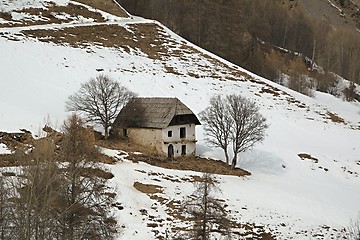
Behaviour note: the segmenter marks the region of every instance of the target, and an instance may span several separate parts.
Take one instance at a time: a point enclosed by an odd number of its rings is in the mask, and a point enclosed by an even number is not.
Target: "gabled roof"
[[[200,123],[194,113],[184,104],[180,100],[176,98],[132,98],[127,105],[123,107],[114,123],[113,127],[128,128],[134,127],[135,128],[155,128],[162,129],[167,127],[170,125],[191,123],[199,125]]]

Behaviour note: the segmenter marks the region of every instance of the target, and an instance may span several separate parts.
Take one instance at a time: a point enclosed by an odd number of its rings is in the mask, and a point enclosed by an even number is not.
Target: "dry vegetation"
[[[25,30],[20,32],[28,37],[33,37],[44,42],[51,42],[58,44],[69,45],[73,47],[85,48],[89,46],[97,45],[112,48],[118,48],[128,53],[131,51],[146,54],[150,59],[157,60],[161,60],[165,70],[168,72],[179,75],[183,74],[197,76],[199,79],[207,76],[220,79],[226,78],[231,80],[244,81],[251,78],[251,76],[235,68],[229,66],[224,63],[205,54],[183,42],[179,43],[174,40],[157,24],[153,23],[133,24],[129,24],[125,26],[114,24],[109,25],[105,23],[103,25],[70,27],[59,29],[49,29]],[[167,62],[168,58],[179,58],[183,64],[187,66],[191,61],[191,66],[196,65],[197,69],[189,70],[184,74],[179,72]],[[211,68],[202,62],[205,59],[214,66]]]
[[[126,18],[130,16],[116,3],[115,4],[115,0],[77,0],[77,2],[85,4],[95,8],[111,14],[119,17],[123,17]]]
[[[183,170],[189,170],[216,174],[240,176],[246,176],[252,174],[242,169],[232,169],[226,164],[224,162],[192,156],[186,157],[181,157],[170,160],[145,147],[135,144],[130,141],[120,140],[102,140],[98,139],[95,145],[111,149],[120,149],[129,153],[128,159],[135,162],[141,161],[156,166],[170,169]],[[40,149],[43,151],[49,150],[53,144],[60,144],[63,138],[63,135],[46,126],[45,128],[48,137],[36,140],[32,138],[31,133],[27,132],[19,133],[0,133],[0,143],[4,143],[9,149],[13,151],[13,154],[0,155],[0,167],[32,165],[34,163],[26,156],[25,152],[33,151],[35,149]],[[111,173],[97,169],[83,169],[83,175],[94,175],[105,179],[109,179],[113,177]],[[116,163],[116,160],[106,155],[101,155],[97,156],[99,161],[106,164],[112,164]]]
[[[292,77],[293,82],[291,87],[306,94],[311,94],[310,88],[333,94],[340,94],[333,89],[337,82],[327,76],[329,72],[334,72],[355,83],[360,83],[360,70],[358,62],[360,62],[360,36],[358,31],[341,25],[333,28],[330,20],[323,16],[315,18],[300,4],[296,1],[266,0],[260,2],[249,0],[217,2],[213,1],[201,1],[149,0],[151,1],[140,0],[135,3],[130,0],[119,0],[131,13],[159,20],[177,33],[204,48],[235,63],[269,79],[279,82],[279,73],[283,73]],[[352,13],[347,11],[356,11],[357,7],[350,1],[341,2],[334,0],[333,2],[339,6],[347,17],[338,21],[360,20],[359,11]],[[315,82],[310,85],[306,84],[308,80],[301,75],[309,75]],[[317,64],[323,68],[324,72],[318,70],[313,63]],[[326,1],[322,1],[325,6],[330,4]],[[356,95],[349,101],[360,97]],[[331,6],[329,11],[335,10]],[[305,80],[305,84],[296,82],[301,82]],[[309,1],[314,3],[321,1]],[[354,95],[351,91],[349,95]]]
[[[92,20],[94,22],[105,22],[105,20],[101,13],[97,10],[101,10],[105,12],[109,13],[118,17],[128,18],[129,16],[126,12],[122,7],[111,0],[80,0],[76,1],[94,8],[92,9],[87,7],[80,4],[69,3],[68,5],[64,6],[58,6],[51,2],[47,2],[45,8],[25,8],[21,10],[17,10],[13,12],[29,15],[28,17],[21,20],[14,20],[11,14],[7,12],[0,12],[0,18],[1,18],[9,22],[7,23],[0,24],[0,28],[3,27],[16,27],[21,26],[40,25],[52,23],[57,24],[67,23],[75,21],[81,21],[81,18]]]
[[[85,128],[78,116],[73,115],[63,126],[63,137],[57,145],[51,139],[47,138],[32,141],[29,151],[22,152],[17,148],[15,157],[21,164],[18,168],[12,169],[13,173],[0,174],[0,202],[1,222],[0,235],[2,239],[79,239],[85,236],[89,239],[112,239],[108,236],[114,236],[118,233],[117,222],[110,212],[115,203],[115,194],[112,188],[108,186],[106,180],[114,176],[98,163],[98,153],[94,144],[95,140],[92,129]],[[58,164],[64,161],[68,164]],[[27,144],[22,143],[25,147]]]
[[[310,160],[315,162],[313,163],[318,163],[319,161],[318,159],[314,157],[309,154],[305,153],[299,153],[298,156],[303,160]]]
[[[162,187],[157,185],[148,184],[144,184],[139,182],[134,182],[133,187],[135,188],[139,191],[143,193],[149,194],[162,193]]]
[[[91,11],[87,8],[83,6],[76,4],[70,3],[66,6],[58,6],[52,3],[48,3],[45,9],[41,8],[28,8],[20,10],[14,11],[18,13],[28,14],[31,17],[20,20],[13,20],[10,14],[6,13],[0,13],[0,17],[11,22],[9,23],[0,24],[0,28],[3,27],[14,27],[23,26],[40,25],[52,23],[56,24],[67,23],[74,21],[78,21],[81,17],[87,19],[91,19],[96,22],[104,22],[105,20],[100,13],[95,11]],[[33,20],[32,16],[41,17],[37,20]],[[68,15],[66,18],[58,16],[64,16]]]
[[[221,161],[212,160],[198,157],[195,156],[181,157],[170,160],[168,158],[159,155],[150,149],[135,144],[130,141],[120,140],[110,140],[106,141],[102,140],[98,140],[97,145],[108,148],[113,149],[120,149],[129,153],[128,159],[135,162],[141,161],[156,166],[170,169],[183,170],[190,170],[199,172],[203,172],[215,174],[229,175],[240,176],[246,176],[251,174],[251,173],[242,169],[234,168],[236,169],[231,169],[228,165]],[[137,153],[141,152],[141,154]]]
[[[339,123],[346,124],[343,118],[339,116],[338,115],[331,112],[327,112],[328,117],[331,121],[335,123]]]
[[[185,213],[186,204],[180,200],[170,198],[164,191],[163,187],[160,186],[162,181],[172,181],[180,184],[182,182],[190,182],[197,186],[204,182],[204,177],[194,176],[187,178],[179,178],[175,176],[170,176],[159,173],[151,172],[147,172],[142,170],[141,173],[151,176],[153,180],[159,182],[159,185],[145,184],[136,181],[133,186],[139,191],[148,195],[153,202],[151,209],[157,212],[159,207],[163,208],[166,207],[166,212],[168,215],[167,220],[163,219],[156,215],[152,215],[147,209],[140,209],[140,214],[144,216],[144,219],[147,223],[147,225],[155,235],[156,239],[164,239],[180,237],[190,234],[192,227],[186,227],[184,226],[194,224],[194,218]],[[238,237],[244,238],[272,240],[274,237],[264,226],[251,223],[242,223],[240,219],[229,218],[228,225],[231,229],[231,234],[235,239]],[[170,229],[169,235],[166,236],[154,228],[165,225],[165,220]],[[226,200],[216,198],[215,200],[226,208]],[[229,216],[237,216],[240,211],[231,212],[225,210]],[[216,184],[218,180],[214,179],[214,184]],[[190,198],[194,199],[194,194],[192,194]],[[180,223],[186,225],[179,227]]]

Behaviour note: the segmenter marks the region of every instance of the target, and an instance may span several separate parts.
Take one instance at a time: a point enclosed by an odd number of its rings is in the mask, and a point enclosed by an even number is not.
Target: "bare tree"
[[[58,169],[55,163],[45,162],[37,162],[36,164],[24,167],[22,170],[21,177],[14,181],[13,184],[17,192],[17,197],[13,199],[14,206],[13,215],[16,216],[16,221],[13,222],[16,229],[13,233],[13,237],[16,239],[49,239],[54,236],[56,223],[56,219],[53,218],[53,206],[55,203],[60,192],[61,182],[58,174],[56,173]]]
[[[33,145],[34,147],[30,153],[19,156],[24,158],[26,165],[18,168],[18,173],[8,177],[0,176],[0,239],[32,239],[36,240],[51,239],[78,240],[83,239],[114,239],[118,232],[117,223],[112,213],[112,208],[116,195],[113,189],[108,186],[106,180],[111,177],[104,167],[97,162],[99,155],[95,147],[94,133],[92,129],[83,127],[83,122],[76,114],[69,118],[64,127],[64,135],[58,147],[50,139],[38,139]]]
[[[230,118],[229,110],[220,95],[216,95],[210,99],[210,106],[200,113],[201,120],[204,124],[203,125],[205,131],[207,135],[206,140],[213,146],[222,148],[224,151],[226,163],[229,164],[229,160],[228,147],[230,143],[231,139],[230,138],[231,128],[233,124],[233,119]]]
[[[237,155],[242,152],[253,147],[257,143],[262,141],[265,136],[265,131],[267,128],[266,119],[259,113],[259,109],[254,102],[238,95],[229,95],[224,98],[218,95],[216,95],[210,99],[210,106],[200,113],[200,117],[204,127],[208,142],[214,146],[222,148],[224,152],[227,163],[229,163],[228,149],[229,145],[232,145],[233,155],[234,155],[231,161],[231,167],[235,169],[237,162]]]
[[[98,76],[83,84],[81,86],[79,91],[73,95],[71,95],[66,103],[66,111],[78,111],[83,113],[86,121],[101,124],[104,129],[105,139],[107,139],[109,135],[109,129],[120,110],[129,100],[135,96],[135,93],[129,91],[126,87],[122,86],[117,82],[105,75],[98,75]]]
[[[10,189],[6,180],[4,176],[1,175],[1,172],[0,174],[0,239],[2,240],[11,239],[12,235],[12,221],[13,219],[11,213],[12,206],[9,200],[11,198]]]
[[[196,190],[183,205],[186,213],[190,214],[194,223],[191,233],[191,239],[196,239],[207,240],[211,239],[212,234],[216,233],[220,233],[224,237],[230,240],[231,221],[228,213],[223,202],[213,196],[213,191],[220,191],[216,184],[215,180],[211,174],[205,173],[200,181],[196,183]]]
[[[111,193],[112,189],[106,185],[106,179],[99,174],[105,170],[98,162],[99,154],[95,147],[95,140],[93,130],[89,128],[84,128],[83,123],[80,117],[76,115],[72,115],[64,124],[64,136],[60,146],[61,150],[59,160],[66,163],[63,169],[62,178],[63,190],[59,196],[56,206],[57,219],[59,223],[57,234],[58,239],[67,239],[71,240],[80,239],[113,239],[117,232],[117,223],[111,212],[111,203],[113,205],[115,194]]]
[[[5,237],[0,239],[53,239],[56,222],[52,214],[54,202],[55,203],[59,193],[59,187],[61,187],[61,183],[58,172],[58,168],[54,159],[54,150],[55,146],[50,141],[42,140],[38,140],[33,144],[34,148],[31,152],[22,156],[28,165],[23,166],[18,169],[17,175],[7,177],[5,193],[9,196],[7,204],[11,209],[5,212],[7,220],[5,226],[7,226],[6,234],[10,232],[10,237]]]
[[[245,98],[238,95],[227,95],[227,100],[230,116],[233,121],[232,129],[231,134],[231,138],[233,150],[234,155],[231,164],[232,168],[235,168],[237,161],[237,156],[239,153],[251,148],[257,143],[262,141],[265,136],[265,131],[268,126],[266,123],[266,119],[259,113],[259,109],[257,105],[253,102]]]
[[[295,74],[289,78],[288,87],[293,90],[308,96],[312,97],[314,96],[313,89],[313,84],[314,80],[313,80],[310,78],[308,76],[297,73],[298,74]]]

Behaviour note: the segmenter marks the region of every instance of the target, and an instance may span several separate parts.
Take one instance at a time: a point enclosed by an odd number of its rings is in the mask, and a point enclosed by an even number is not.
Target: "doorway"
[[[174,148],[172,144],[171,143],[168,147],[168,158],[174,158]]]

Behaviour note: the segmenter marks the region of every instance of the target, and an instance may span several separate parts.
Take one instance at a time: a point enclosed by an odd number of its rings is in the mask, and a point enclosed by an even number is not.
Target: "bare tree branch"
[[[210,99],[210,106],[200,113],[201,120],[204,124],[204,129],[207,135],[206,140],[213,146],[222,148],[224,151],[227,165],[229,162],[228,148],[230,141],[230,136],[231,128],[233,120],[229,116],[229,112],[220,95],[217,95]]]
[[[215,232],[219,233],[224,236],[228,239],[230,238],[231,221],[228,213],[226,209],[224,204],[218,199],[213,197],[212,195],[214,191],[220,191],[216,184],[215,180],[211,174],[206,173],[202,176],[202,180],[196,184],[196,189],[186,202],[185,200],[183,205],[185,212],[189,214],[194,222],[192,233],[192,239],[196,239],[207,240],[211,239],[211,235]]]
[[[58,147],[50,139],[39,139],[33,145],[34,147],[31,152],[22,156],[28,165],[17,168],[19,172],[13,176],[4,177],[0,173],[0,239],[63,239],[67,240],[90,239],[114,239],[118,232],[118,226],[111,209],[114,202],[115,194],[107,184],[105,179],[92,173],[96,170],[103,171],[104,167],[97,162],[99,156],[95,147],[95,141],[92,129],[83,127],[83,122],[78,116],[74,115],[69,118],[64,127],[64,135]]]
[[[222,148],[224,152],[226,161],[229,164],[228,148],[231,143],[233,151],[233,158],[231,162],[232,169],[236,167],[238,154],[253,147],[257,142],[261,142],[265,136],[265,131],[268,126],[266,123],[266,119],[259,113],[259,109],[256,104],[238,95],[229,95],[224,98],[222,98],[219,94],[210,99],[210,106],[200,113],[200,117],[207,135],[207,141],[213,146]]]
[[[111,79],[105,75],[100,75],[81,85],[81,87],[78,92],[73,95],[69,96],[66,106],[66,111],[77,111],[83,113],[86,122],[91,122],[100,124],[104,127],[105,137],[107,139],[109,135],[109,129],[120,110],[130,99],[136,96],[136,94],[130,91],[125,87],[120,85],[118,82]]]

